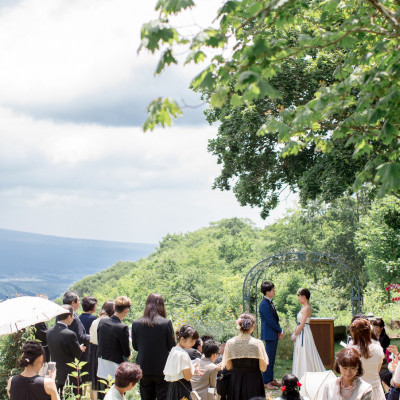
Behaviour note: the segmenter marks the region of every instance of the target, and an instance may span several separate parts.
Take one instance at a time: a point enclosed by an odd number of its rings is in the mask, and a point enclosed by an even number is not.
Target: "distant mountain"
[[[33,295],[40,293],[45,293],[51,298],[56,298],[74,282],[88,275],[104,270],[118,261],[136,261],[152,253],[157,248],[155,244],[132,243],[67,238],[0,229],[0,300],[18,293]]]

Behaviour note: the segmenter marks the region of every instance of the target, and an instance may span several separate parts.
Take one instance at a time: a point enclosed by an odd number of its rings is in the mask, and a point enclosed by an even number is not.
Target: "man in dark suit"
[[[129,327],[121,322],[127,315],[131,306],[131,302],[129,298],[125,296],[120,296],[115,301],[115,313],[109,318],[104,318],[100,320],[97,331],[98,335],[98,349],[97,353],[98,357],[98,377],[105,379],[107,379],[109,374],[114,379],[116,369],[122,362],[127,361],[130,356],[129,337]]]
[[[83,348],[78,341],[75,333],[68,329],[73,320],[73,308],[69,305],[63,305],[62,307],[66,309],[66,313],[62,314],[57,317],[57,322],[54,327],[50,328],[47,332],[47,341],[51,360],[56,362],[56,383],[57,389],[61,394],[68,376],[74,369],[66,364],[72,362],[81,356]]]
[[[274,283],[267,281],[261,284],[261,292],[263,293],[264,297],[260,304],[259,309],[261,320],[261,340],[264,340],[267,354],[269,359],[269,363],[267,369],[263,374],[264,387],[269,390],[277,389],[281,385],[273,378],[273,370],[275,362],[278,340],[282,339],[284,335],[284,331],[279,324],[279,318],[272,300],[275,295]]]
[[[133,321],[132,326],[132,346],[138,353],[136,362],[140,365],[143,373],[143,377],[140,381],[140,394],[142,400],[165,400],[167,395],[168,387],[168,382],[165,381],[163,372],[170,350],[175,346],[175,342],[173,328],[171,321],[165,318],[166,314],[162,296],[156,293],[153,293],[148,296],[144,313],[142,317]]]

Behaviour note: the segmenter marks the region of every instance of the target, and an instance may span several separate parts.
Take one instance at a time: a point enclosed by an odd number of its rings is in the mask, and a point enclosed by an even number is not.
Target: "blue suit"
[[[269,359],[269,363],[267,369],[263,374],[263,380],[265,384],[270,382],[274,380],[273,375],[273,371],[275,360],[278,342],[278,335],[283,332],[283,331],[279,324],[279,318],[277,313],[271,302],[264,297],[260,304],[259,309],[261,320],[261,340],[264,340],[267,354]]]

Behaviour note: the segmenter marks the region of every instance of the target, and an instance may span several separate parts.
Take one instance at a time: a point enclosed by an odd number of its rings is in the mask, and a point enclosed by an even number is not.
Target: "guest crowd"
[[[293,367],[293,374],[285,375],[281,383],[274,379],[273,371],[278,341],[286,335],[279,325],[279,318],[272,300],[275,294],[275,286],[268,281],[260,285],[264,297],[260,305],[261,329],[261,341],[252,336],[256,321],[252,314],[243,313],[236,322],[239,334],[225,343],[217,343],[212,336],[202,336],[191,326],[183,325],[174,333],[172,323],[167,317],[163,297],[155,292],[148,296],[142,317],[133,321],[131,328],[123,322],[130,309],[131,303],[129,298],[124,296],[105,302],[97,314],[97,300],[93,297],[83,297],[81,304],[83,312],[78,318],[76,313],[80,304],[79,295],[73,291],[66,292],[63,297],[65,313],[58,316],[56,324],[48,330],[44,323],[36,325],[36,340],[29,341],[23,346],[20,365],[24,372],[9,379],[7,391],[11,400],[59,400],[69,386],[77,398],[90,393],[90,399],[121,400],[138,382],[141,400],[233,400],[266,399],[265,389],[282,391],[280,399],[309,399],[300,395],[302,385],[299,380],[307,372],[316,372],[325,370],[315,346],[309,324],[312,311],[309,301],[311,293],[306,289],[299,289],[298,296],[302,309],[298,316],[298,325],[291,337],[295,344]],[[339,377],[327,381],[321,388],[322,400],[385,400],[384,387],[389,400],[398,400],[400,392],[400,370],[398,349],[390,343],[385,331],[383,320],[377,319],[372,324],[362,315],[355,315],[350,327],[351,337],[346,346],[336,356],[334,370]],[[137,354],[136,363],[129,362],[131,356],[131,344]],[[76,359],[83,363],[78,375],[74,363]],[[381,372],[382,363],[387,358],[388,369]]]

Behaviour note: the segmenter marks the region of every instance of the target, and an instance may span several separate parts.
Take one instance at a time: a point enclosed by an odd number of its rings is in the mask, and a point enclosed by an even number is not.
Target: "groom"
[[[277,389],[280,385],[273,377],[273,372],[278,342],[278,340],[282,339],[284,335],[284,331],[279,324],[279,318],[272,300],[275,295],[275,290],[274,285],[271,281],[266,281],[261,284],[261,292],[263,293],[264,297],[260,304],[259,309],[261,320],[261,340],[265,340],[265,346],[269,361],[267,369],[263,374],[264,387],[269,390]]]

